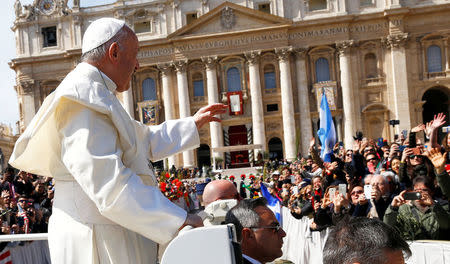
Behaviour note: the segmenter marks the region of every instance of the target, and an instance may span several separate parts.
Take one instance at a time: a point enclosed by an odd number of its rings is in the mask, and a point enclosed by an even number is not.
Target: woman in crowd
[[[423,176],[418,176],[413,179],[414,193],[403,191],[397,196],[393,200],[384,217],[384,222],[396,228],[406,240],[431,239],[450,240],[450,215],[448,211],[443,208],[440,204],[436,202],[433,196],[434,192],[434,186],[430,180]],[[419,194],[421,195],[415,196],[412,194]]]

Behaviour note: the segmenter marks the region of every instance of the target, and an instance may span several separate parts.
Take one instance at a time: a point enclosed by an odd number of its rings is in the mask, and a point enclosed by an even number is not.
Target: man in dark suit
[[[275,217],[274,213],[267,207],[267,202],[265,198],[260,198],[256,199],[244,199],[237,205],[228,212],[225,218],[225,222],[235,224],[237,239],[241,244],[243,260],[243,264],[260,264],[272,261],[282,256],[282,252],[281,248],[283,244],[283,238],[286,234]]]

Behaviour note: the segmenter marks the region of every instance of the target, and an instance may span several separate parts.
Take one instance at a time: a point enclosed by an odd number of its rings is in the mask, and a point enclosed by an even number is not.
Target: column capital
[[[399,34],[392,34],[387,36],[384,40],[385,44],[389,47],[391,48],[395,48],[404,47],[406,44],[409,37],[408,33],[403,33]]]
[[[160,71],[163,77],[165,77],[169,75],[172,70],[172,64],[170,63],[160,63],[162,64],[158,64],[157,67]]]
[[[304,59],[306,58],[306,54],[308,49],[306,48],[295,48],[294,51],[295,55],[297,59]]]
[[[342,56],[346,53],[349,52],[351,47],[355,45],[355,44],[354,40],[346,40],[344,41],[336,42],[336,47],[340,56]]]
[[[36,84],[35,80],[21,80],[17,86],[17,91],[19,95],[28,95],[33,93],[35,82]]]
[[[215,69],[216,63],[217,65],[218,57],[216,56],[203,56],[205,57],[201,57],[202,62],[204,63],[207,70],[210,70]]]
[[[244,53],[244,55],[246,58],[249,65],[250,65],[258,64],[260,59],[261,51],[259,50],[254,50],[256,51],[252,51]]]
[[[180,60],[173,62],[173,65],[174,67],[177,72],[182,73],[186,72],[186,68],[188,61],[187,59],[183,60]]]
[[[279,48],[275,48],[275,52],[277,56],[280,61],[287,61],[289,60],[289,56],[293,49],[292,47],[283,47]]]

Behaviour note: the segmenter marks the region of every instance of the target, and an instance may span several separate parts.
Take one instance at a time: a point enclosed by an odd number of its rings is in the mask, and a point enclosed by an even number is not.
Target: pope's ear
[[[117,62],[119,55],[119,46],[117,42],[113,42],[110,46],[108,50],[108,56],[111,61],[116,62]]]

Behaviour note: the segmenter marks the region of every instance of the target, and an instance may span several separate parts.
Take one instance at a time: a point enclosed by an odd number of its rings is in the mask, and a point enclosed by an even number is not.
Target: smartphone
[[[329,197],[330,201],[334,201],[336,193],[336,188],[330,188],[329,191]]]
[[[292,192],[294,195],[298,194],[298,186],[293,186],[292,191]]]
[[[364,193],[367,200],[371,199],[372,187],[371,185],[364,185]]]
[[[346,184],[339,184],[339,194],[342,194],[345,198],[346,196],[347,189]]]
[[[413,151],[413,155],[421,155],[422,153],[421,154],[421,149],[418,147],[416,147],[412,149]]]
[[[422,197],[420,192],[406,192],[405,194],[404,192],[403,198],[406,200],[420,200]]]
[[[407,130],[402,130],[402,132],[401,132],[403,136],[403,138],[405,138],[406,139],[408,132]]]

